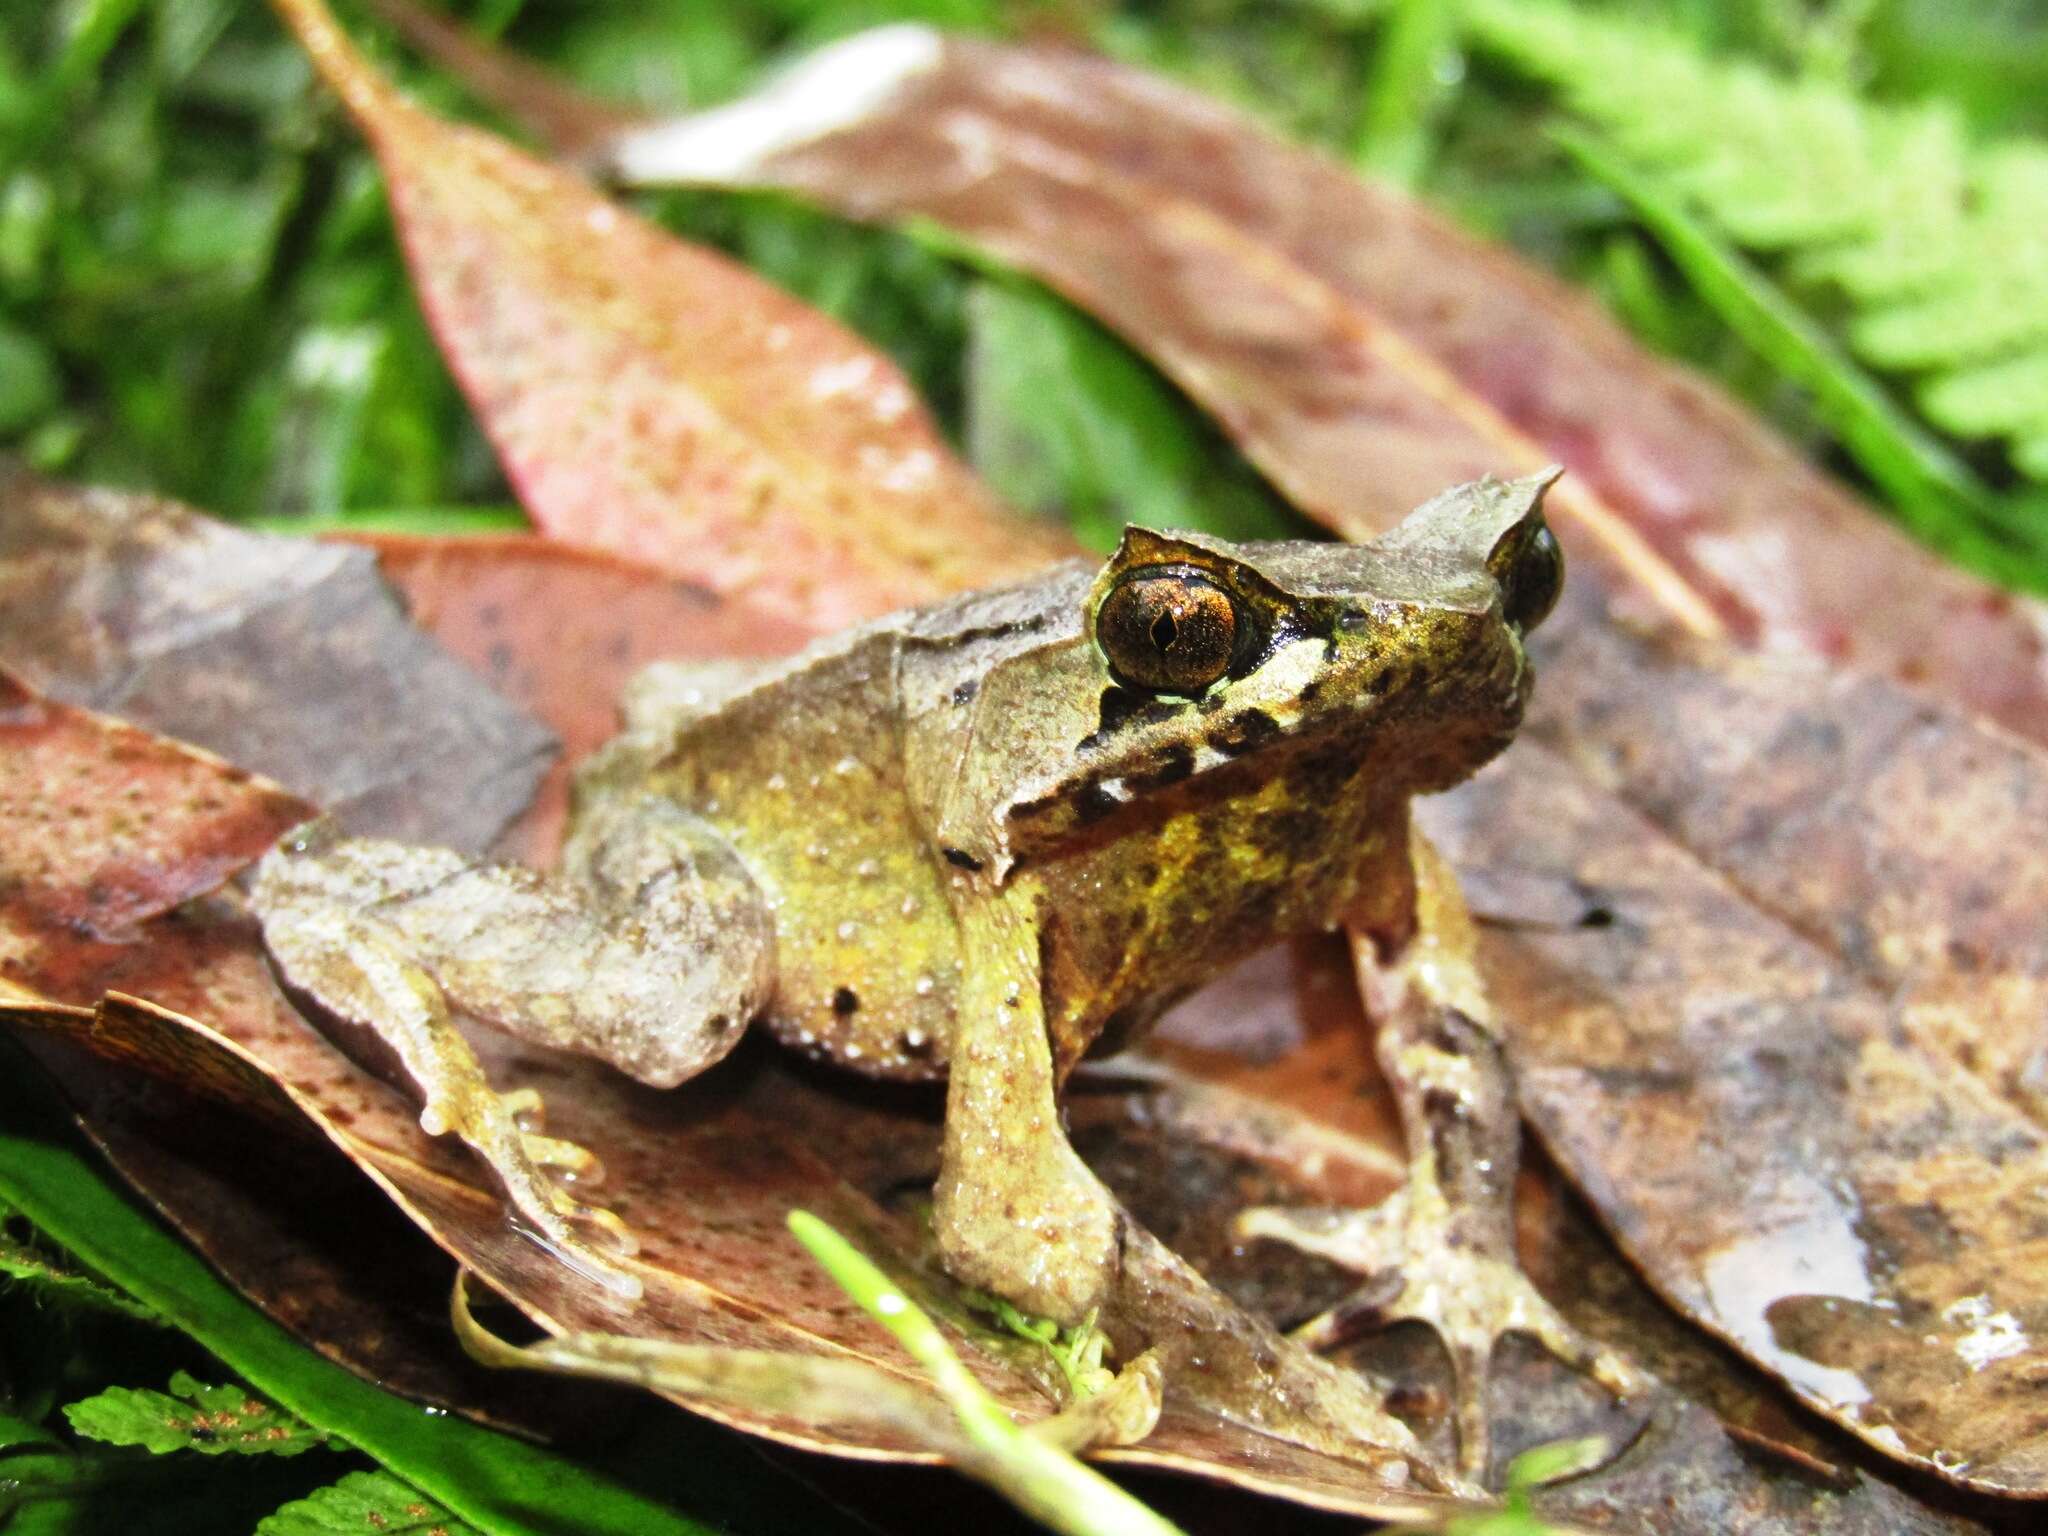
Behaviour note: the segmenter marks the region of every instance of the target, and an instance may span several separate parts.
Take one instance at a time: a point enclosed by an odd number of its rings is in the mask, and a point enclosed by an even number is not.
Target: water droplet
[[[915,979],[913,991],[919,996],[928,996],[935,990],[936,984],[935,978],[929,974],[921,974]]]
[[[787,782],[783,774],[778,772],[770,775],[765,782],[766,788],[772,791],[780,792],[787,788]]]
[[[847,776],[856,772],[861,767],[859,760],[851,756],[842,756],[833,766],[834,773],[840,776]]]
[[[836,929],[836,935],[842,941],[850,941],[857,937],[859,930],[858,924],[849,920],[840,922]]]
[[[861,860],[856,866],[855,873],[860,879],[875,879],[880,874],[880,866],[876,860],[870,858]]]

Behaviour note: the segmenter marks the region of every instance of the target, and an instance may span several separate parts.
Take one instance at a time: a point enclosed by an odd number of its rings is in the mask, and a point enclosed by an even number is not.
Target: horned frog
[[[1309,1326],[1312,1343],[1359,1314],[1431,1321],[1453,1354],[1463,1464],[1484,1465],[1484,1368],[1495,1335],[1516,1328],[1625,1393],[1632,1369],[1575,1336],[1518,1272],[1508,1222],[1518,1125],[1455,884],[1409,822],[1410,797],[1455,785],[1510,743],[1531,683],[1522,639],[1554,605],[1563,572],[1537,478],[1459,486],[1365,545],[1227,542],[1131,528],[1105,566],[1073,560],[1029,581],[878,619],[769,666],[655,667],[629,691],[624,732],[580,770],[562,868],[552,874],[310,827],[260,864],[253,897],[275,965],[291,989],[384,1050],[424,1095],[423,1127],[464,1139],[497,1175],[521,1227],[621,1297],[637,1295],[630,1235],[612,1214],[579,1201],[557,1175],[587,1166],[582,1150],[525,1129],[534,1094],[494,1090],[452,1019],[463,1015],[532,1042],[593,1055],[653,1086],[676,1085],[720,1060],[758,1017],[786,1044],[869,1075],[947,1081],[943,1148],[932,1208],[938,1253],[952,1277],[1068,1325],[1102,1308],[1124,1359],[1173,1335],[1118,1293],[1135,1262],[1176,1275],[1182,1314],[1225,1305],[1139,1231],[1064,1138],[1057,1095],[1078,1061],[1132,1041],[1172,1001],[1281,936],[1346,927],[1412,1151],[1407,1195],[1358,1214],[1247,1211],[1242,1226],[1403,1281]],[[1324,1423],[1384,1446],[1407,1434],[1349,1374],[1275,1339],[1253,1342],[1263,1370],[1309,1389]]]

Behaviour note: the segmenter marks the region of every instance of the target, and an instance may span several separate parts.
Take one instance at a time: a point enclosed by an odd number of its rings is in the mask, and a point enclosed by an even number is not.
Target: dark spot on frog
[[[1162,877],[1163,871],[1156,862],[1147,861],[1137,867],[1136,876],[1138,883],[1148,888],[1156,886]]]
[[[1361,607],[1347,605],[1340,610],[1335,621],[1336,631],[1349,633],[1363,630],[1371,623],[1371,616],[1368,610]]]
[[[1278,735],[1280,731],[1278,723],[1264,711],[1251,709],[1234,716],[1208,738],[1211,745],[1226,756],[1235,757],[1250,751]]]
[[[1187,702],[1148,697],[1131,689],[1112,684],[1104,689],[1100,697],[1097,729],[1077,742],[1077,750],[1089,750],[1101,744],[1107,736],[1131,722],[1154,723],[1172,718],[1187,707]]]
[[[832,1008],[835,1014],[843,1018],[851,1015],[858,1010],[860,1003],[858,995],[852,988],[842,985],[835,989],[832,998]]]
[[[973,872],[979,872],[983,867],[982,861],[964,850],[949,847],[943,850],[943,854],[948,862],[959,868]]]
[[[1117,811],[1120,802],[1096,781],[1090,780],[1081,788],[1076,801],[1076,816],[1081,825],[1090,825]]]
[[[1441,1122],[1451,1122],[1463,1118],[1467,1111],[1466,1103],[1458,1094],[1440,1087],[1430,1087],[1423,1093],[1423,1106],[1427,1115],[1433,1120]]]
[[[955,706],[964,706],[970,703],[978,694],[979,682],[975,679],[968,679],[956,685],[951,694],[952,701]]]
[[[1189,778],[1194,770],[1194,757],[1191,747],[1176,743],[1161,752],[1154,767],[1144,772],[1130,775],[1130,783],[1144,789],[1162,788]]]
[[[722,1034],[728,1031],[732,1025],[731,1017],[723,1012],[712,1016],[706,1021],[706,1029],[713,1034]]]
[[[492,676],[501,678],[507,676],[514,670],[515,656],[511,647],[503,642],[493,642],[488,649],[486,657],[488,671]]]
[[[1616,920],[1614,912],[1608,907],[1601,905],[1592,905],[1583,912],[1578,921],[1578,926],[1585,929],[1604,929],[1613,926]]]
[[[1303,704],[1312,704],[1318,699],[1322,691],[1322,684],[1318,681],[1312,681],[1303,685],[1299,691],[1298,697]]]

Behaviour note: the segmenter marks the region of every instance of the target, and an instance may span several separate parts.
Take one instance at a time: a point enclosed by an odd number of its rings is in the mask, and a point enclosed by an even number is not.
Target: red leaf
[[[1062,534],[1004,512],[953,456],[898,367],[847,329],[722,256],[681,242],[600,195],[573,174],[530,157],[482,130],[442,122],[405,101],[356,53],[319,0],[275,0],[379,155],[422,306],[529,512],[551,536],[631,556],[824,630],[977,581],[1030,571],[1066,549]]]

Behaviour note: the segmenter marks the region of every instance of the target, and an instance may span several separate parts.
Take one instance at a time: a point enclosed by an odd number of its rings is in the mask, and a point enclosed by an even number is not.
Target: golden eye
[[[1119,682],[1154,692],[1192,694],[1202,691],[1227,671],[1237,645],[1239,622],[1235,601],[1228,592],[1204,576],[1184,568],[1156,567],[1135,570],[1119,580],[1103,601],[1097,615],[1096,638]]]

